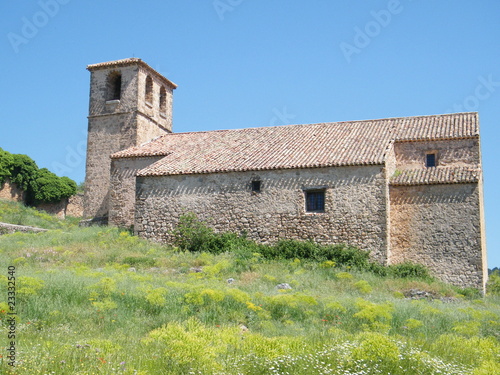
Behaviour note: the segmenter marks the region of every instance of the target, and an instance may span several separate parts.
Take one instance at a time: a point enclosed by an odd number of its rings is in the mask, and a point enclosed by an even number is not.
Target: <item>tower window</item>
[[[251,182],[251,186],[252,192],[257,193],[259,193],[261,190],[261,181],[259,180],[255,180]]]
[[[306,208],[306,212],[325,212],[325,190],[309,190],[305,192]]]
[[[159,103],[160,101],[160,112],[164,114],[165,112],[166,114],[166,90],[164,86],[162,86],[160,90]]]
[[[436,153],[428,153],[430,154],[426,154],[426,167],[435,167],[436,165]]]
[[[145,98],[146,102],[151,103],[153,102],[153,81],[151,77],[151,76],[148,75],[146,79],[145,92]]]
[[[107,84],[107,96],[106,100],[120,100],[121,96],[121,90],[122,78],[121,73],[117,71],[113,71],[108,75]]]

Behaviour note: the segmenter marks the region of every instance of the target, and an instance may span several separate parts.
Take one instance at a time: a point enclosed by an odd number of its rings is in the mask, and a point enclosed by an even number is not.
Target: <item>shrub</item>
[[[358,291],[364,294],[371,293],[373,289],[372,288],[367,281],[363,280],[359,280],[358,282],[354,283],[354,285]]]
[[[27,192],[27,202],[30,204],[37,204],[43,202],[56,202],[62,199],[67,198],[75,194],[77,187],[75,182],[67,177],[59,177],[45,168],[39,169],[35,162],[29,156],[21,154],[11,154],[8,152],[0,149],[0,185],[8,177],[20,188]]]
[[[324,246],[322,250],[328,260],[332,260],[339,266],[358,269],[359,270],[370,270],[370,263],[369,252],[354,247],[350,247],[343,245],[330,245],[328,246]]]
[[[14,160],[13,155],[6,151],[0,148],[0,185],[4,182],[6,178],[11,176],[12,168],[12,167]]]
[[[495,295],[500,296],[500,273],[497,269],[497,271],[495,271],[489,276],[489,280],[487,284],[487,293],[491,295]]]
[[[390,274],[396,277],[403,278],[415,278],[430,279],[431,277],[428,269],[424,265],[407,262],[391,265],[388,268]]]
[[[44,167],[36,172],[34,179],[31,185],[31,190],[30,195],[31,203],[46,202],[56,202],[62,199],[70,197],[76,193],[76,183],[67,177],[59,177]]]
[[[29,156],[21,154],[14,154],[12,168],[13,166],[12,177],[12,182],[16,183],[18,187],[22,189],[27,191],[29,189],[38,170],[38,166]]]
[[[181,216],[177,226],[173,232],[174,239],[173,243],[182,250],[194,252],[204,252],[218,254],[228,251],[239,250],[252,247],[252,243],[244,237],[229,232],[223,233],[215,233],[212,228],[208,227],[205,222],[199,220],[194,213],[188,213]],[[253,247],[257,246],[253,243]]]
[[[320,251],[320,246],[311,241],[281,240],[273,246],[267,246],[262,249],[261,252],[265,258],[272,259],[308,259],[320,261],[322,260],[326,260],[322,255]]]
[[[353,350],[352,355],[355,360],[381,362],[386,364],[391,363],[389,364],[395,363],[398,361],[400,353],[396,344],[387,336],[379,333],[371,332],[360,333],[359,337],[361,340],[360,344]]]

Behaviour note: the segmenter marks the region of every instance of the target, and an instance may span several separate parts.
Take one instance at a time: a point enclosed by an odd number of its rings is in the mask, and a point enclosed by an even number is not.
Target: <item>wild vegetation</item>
[[[440,282],[429,276],[425,268],[410,264],[387,268],[372,263],[363,251],[345,246],[320,246],[311,242],[283,241],[273,246],[258,245],[236,234],[216,234],[191,215],[186,214],[176,231],[176,246],[163,246],[140,239],[123,230],[105,227],[78,228],[70,222],[45,218],[49,232],[34,234],[13,234],[0,236],[0,284],[7,286],[8,266],[15,266],[17,319],[16,326],[16,367],[9,367],[5,349],[0,360],[0,372],[7,374],[313,374],[497,374],[500,363],[500,298],[497,288],[484,298],[475,290],[457,288]],[[8,305],[5,292],[0,297],[0,343],[8,349]],[[37,215],[30,211],[25,218]]]
[[[75,194],[77,190],[77,186],[75,182],[67,177],[59,177],[45,168],[39,169],[36,163],[29,156],[22,154],[12,154],[0,148],[0,185],[8,178],[20,188],[26,192],[26,202],[31,205],[36,205],[43,202],[56,202],[69,197]]]

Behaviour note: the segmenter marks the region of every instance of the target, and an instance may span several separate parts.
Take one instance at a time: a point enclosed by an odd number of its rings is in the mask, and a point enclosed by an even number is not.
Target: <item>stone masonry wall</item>
[[[118,151],[147,142],[171,131],[172,123],[172,99],[173,87],[167,84],[158,74],[134,63],[130,65],[91,70],[91,75],[87,153],[86,174],[84,204],[84,217],[91,217],[108,216],[109,206],[110,169],[111,165],[110,155]],[[108,100],[108,75],[116,73],[121,73],[121,94],[119,100]],[[151,76],[153,80],[153,94],[151,103],[145,103],[145,83],[147,75]],[[160,111],[160,88],[165,87],[165,96],[166,104],[165,111]]]
[[[173,97],[173,87],[164,83],[163,79],[141,66],[138,77],[138,85],[139,89],[138,94],[138,111],[145,115],[145,117],[159,126],[170,132],[172,131],[172,119]],[[146,101],[145,93],[146,79],[148,75],[152,78],[153,83],[152,92],[152,101],[150,102]],[[166,103],[164,112],[160,111],[160,88],[164,86],[166,95],[165,100]],[[138,142],[139,144],[146,141],[146,140]]]
[[[19,189],[16,184],[12,183],[11,183],[10,179],[7,178],[0,186],[0,199],[10,200],[11,201],[24,202],[25,198],[25,194],[23,190]]]
[[[425,168],[425,156],[427,152],[435,151],[437,154],[437,165],[442,166],[475,166],[480,165],[479,139],[461,139],[459,140],[433,141],[403,142],[396,142],[394,145],[394,151],[396,158],[396,168],[401,170],[406,169],[420,169]]]
[[[176,225],[180,216],[187,212],[193,212],[218,231],[246,232],[250,238],[264,242],[274,242],[281,238],[310,239],[323,243],[344,243],[370,250],[373,258],[384,263],[386,259],[386,226],[385,181],[382,166],[351,167],[222,173],[157,177],[137,177],[137,194],[135,230],[139,236],[168,243],[171,239],[169,233]],[[305,213],[305,198],[304,189],[326,188],[325,213]],[[251,180],[261,180],[261,193],[251,191]]]
[[[160,157],[147,157],[143,158],[126,158],[113,160],[111,166],[111,183],[109,213],[109,223],[116,226],[127,227],[134,225],[134,219],[136,187],[136,173],[140,170],[162,158]]]
[[[429,267],[433,274],[445,281],[456,285],[483,288],[485,281],[483,271],[483,254],[481,245],[480,192],[477,184],[444,184],[440,185],[404,186],[390,186],[391,207],[390,211],[391,223],[390,227],[391,241],[391,249],[389,262],[393,264],[408,261],[424,264]]]
[[[132,113],[127,114],[89,118],[89,134],[87,144],[86,173],[84,204],[84,216],[88,217],[103,216],[107,215],[108,209],[110,170],[111,161],[110,156],[113,153],[126,148],[132,146],[132,141],[136,137],[134,124],[136,115]]]

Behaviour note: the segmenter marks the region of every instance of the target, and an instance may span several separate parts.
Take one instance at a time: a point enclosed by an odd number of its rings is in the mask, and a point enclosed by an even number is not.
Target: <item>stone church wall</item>
[[[136,173],[140,170],[162,158],[160,157],[144,157],[140,158],[130,158],[116,159],[112,161],[111,170],[111,185],[110,194],[109,217],[109,223],[121,227],[131,227],[134,223],[135,198],[136,192]]]
[[[442,280],[456,285],[476,287],[482,289],[485,282],[484,267],[483,261],[485,256],[482,252],[480,190],[477,184],[443,184],[439,185],[403,186],[390,186],[390,264],[408,261],[424,264],[437,276]]]
[[[218,231],[246,232],[249,238],[265,242],[274,242],[282,238],[304,240],[311,239],[321,243],[344,243],[371,250],[372,257],[382,263],[386,263],[386,185],[382,166],[346,167],[221,173],[155,177],[137,177],[135,232],[141,237],[168,243],[171,239],[169,234],[182,214],[193,212]],[[325,213],[305,212],[305,189],[325,189]],[[251,192],[251,180],[261,180],[261,193]]]
[[[426,141],[394,142],[394,151],[396,159],[396,168],[401,170],[410,169],[421,169],[425,168],[425,155],[429,152],[435,152],[437,155],[437,165],[442,166],[468,166],[475,167],[481,164],[480,159],[479,139],[476,138],[472,139],[447,140],[443,141]]]

